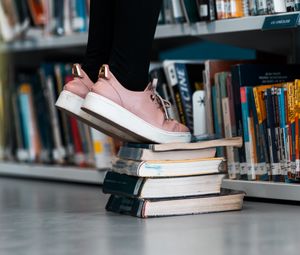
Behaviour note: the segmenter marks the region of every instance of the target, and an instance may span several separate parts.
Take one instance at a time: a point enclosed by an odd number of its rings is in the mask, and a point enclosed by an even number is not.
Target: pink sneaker
[[[121,85],[110,71],[108,65],[103,65],[100,70],[98,82],[92,87],[91,92],[88,93],[82,107],[83,110],[101,120],[110,124],[111,126],[124,131],[140,140],[147,142],[161,143],[182,142],[190,142],[191,135],[187,127],[174,120],[169,119],[166,108],[170,106],[170,103],[160,97],[156,91],[156,80],[149,84],[143,92],[137,92],[128,90]]]
[[[74,116],[78,119],[98,130],[110,136],[115,137],[121,140],[125,141],[138,142],[142,142],[134,137],[129,136],[128,134],[119,129],[117,129],[102,121],[81,110],[81,107],[88,92],[90,92],[94,84],[90,79],[86,73],[82,70],[80,64],[74,64],[73,67],[72,72],[74,79],[69,82],[64,86],[64,90],[60,94],[55,105],[60,109]]]

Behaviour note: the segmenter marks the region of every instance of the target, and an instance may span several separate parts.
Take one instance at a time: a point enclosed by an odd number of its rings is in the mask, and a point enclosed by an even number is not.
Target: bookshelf
[[[194,37],[237,46],[249,48],[286,55],[293,64],[300,61],[300,45],[299,18],[295,28],[279,29],[263,31],[262,28],[266,18],[273,15],[264,15],[262,16],[254,16],[235,19],[221,20],[210,22],[200,22],[193,24],[183,24],[161,25],[157,27],[155,36],[156,40],[170,39],[175,40],[179,37]],[[81,169],[74,167],[35,165],[12,163],[0,163],[0,175],[5,176],[11,176],[79,182],[94,184],[100,184],[103,182],[105,171],[98,171],[94,169]],[[7,53],[12,54],[20,52],[25,53],[39,50],[40,54],[43,50],[52,49],[50,50],[79,46],[85,46],[87,39],[87,33],[82,33],[59,37],[51,37],[43,38],[41,30],[30,30],[26,40],[0,45],[0,53]],[[300,185],[294,184],[232,180],[224,180],[223,187],[236,189],[245,191],[249,197],[258,197],[287,200],[300,201]],[[277,14],[276,16],[284,15],[288,16],[297,14],[300,15],[300,11],[291,13]]]
[[[105,169],[99,170],[88,168],[84,168],[65,166],[56,166],[37,164],[32,164],[8,162],[0,162],[0,175],[3,176],[12,177],[31,178],[36,179],[51,180],[71,182],[100,185],[102,184],[106,173]]]

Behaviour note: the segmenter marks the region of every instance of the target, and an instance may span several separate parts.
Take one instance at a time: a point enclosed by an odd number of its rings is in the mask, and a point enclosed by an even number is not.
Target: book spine
[[[75,154],[74,159],[74,163],[79,166],[84,166],[85,162],[84,154],[82,145],[80,133],[77,121],[74,117],[70,116],[69,120],[70,120],[71,131],[73,139],[74,145],[74,150]]]
[[[224,124],[224,129],[225,137],[228,138],[232,137],[231,120],[229,105],[229,100],[227,96],[226,98],[222,98],[222,105]],[[232,147],[226,147],[227,165],[228,174],[230,179],[237,179],[238,168],[236,164],[235,159],[234,148]]]
[[[296,157],[295,152],[295,92],[294,85],[292,82],[288,82],[287,85],[287,92],[288,112],[288,122],[289,128],[290,148],[290,158],[291,166],[289,175],[289,179],[295,179],[295,170],[296,166],[295,161]]]
[[[268,136],[269,150],[270,156],[271,170],[272,180],[274,181],[278,181],[280,174],[281,171],[278,156],[278,152],[276,140],[275,129],[275,121],[274,117],[275,113],[273,101],[272,96],[272,89],[266,89],[265,94],[266,111],[267,115],[267,120]]]
[[[295,0],[285,0],[286,10],[287,12],[291,12],[295,11],[296,7],[295,9]],[[282,2],[284,2],[283,0]]]
[[[164,19],[165,24],[170,24],[174,23],[174,20],[172,6],[172,0],[163,0]]]
[[[99,131],[92,128],[91,129],[91,135],[93,143],[93,148],[95,160],[95,165],[97,169],[110,168],[111,168],[112,163],[111,163],[113,155],[113,150],[112,139],[106,135]]]
[[[261,125],[259,125],[259,123],[256,105],[256,101],[255,96],[253,92],[253,88],[249,88],[249,100],[250,116],[252,116],[253,122],[253,129],[252,133],[253,137],[253,142],[255,165],[256,179],[259,180],[266,181],[270,178],[269,177],[266,161],[264,149],[265,149],[265,145],[263,142],[262,136],[264,135],[262,128],[261,130]]]
[[[133,148],[121,146],[121,147],[118,152],[117,157],[123,159],[140,160],[142,157],[143,153],[143,149],[139,148]]]
[[[177,89],[176,86],[174,86],[176,98],[178,101],[179,108],[183,107],[182,108],[182,112],[181,110],[178,111],[184,115],[182,117],[180,113],[180,115],[182,120],[184,120],[184,124],[186,124],[193,133],[193,120],[192,99],[192,95],[191,90],[186,71],[185,64],[177,63],[175,63],[175,70],[178,81]],[[177,91],[178,88],[178,93]]]
[[[115,195],[111,195],[105,207],[107,211],[134,216],[137,217],[145,217],[144,212],[143,214],[144,208],[144,200],[139,199],[135,198],[126,197]]]
[[[122,174],[126,174],[135,176],[139,176],[139,170],[142,162],[136,161],[119,160],[117,159],[113,161],[112,168],[113,171]]]
[[[168,85],[172,100],[172,101],[174,108],[174,112],[176,117],[178,121],[182,122],[184,124],[186,123],[184,117],[182,104],[180,100],[180,95],[178,87],[178,80],[175,69],[175,64],[173,63],[169,63],[167,64],[162,64],[164,65],[164,69]]]
[[[258,15],[262,15],[267,14],[267,0],[257,0]]]
[[[237,135],[236,123],[234,107],[234,99],[232,83],[231,78],[231,73],[228,73],[227,76],[226,84],[227,88],[227,92],[229,103],[229,107],[230,119],[231,123],[232,137],[236,137]],[[237,179],[240,179],[240,172],[239,153],[238,148],[235,147],[233,148],[234,152],[234,164],[235,166]]]
[[[295,11],[299,11],[300,9],[300,0],[295,0]]]
[[[26,161],[31,161],[30,152],[31,145],[30,136],[30,129],[29,108],[29,99],[28,95],[26,91],[26,87],[25,87],[21,85],[18,92],[18,104],[19,108],[20,116],[23,138],[24,150],[21,158]]]
[[[275,181],[279,182],[284,181],[283,175],[284,177],[284,175],[282,171],[282,167],[280,163],[280,156],[281,154],[280,149],[282,145],[282,143],[280,133],[280,127],[279,112],[279,108],[277,96],[277,88],[273,87],[271,90],[272,96],[272,102],[274,114],[274,124],[275,138],[275,142],[277,158],[279,167],[279,172],[277,177],[276,175],[276,179]]]
[[[213,101],[212,94],[212,86],[211,81],[209,75],[209,61],[205,61],[205,70],[203,70],[203,79],[205,94],[206,95],[205,100],[205,106],[207,114],[206,113],[207,119],[207,130],[209,135],[213,135],[214,133],[214,129],[213,112],[212,107],[213,109],[212,102]]]
[[[299,125],[300,117],[299,119],[300,111],[300,80],[295,80],[295,145],[296,163],[296,178],[300,178],[300,154],[299,156],[300,150],[300,129],[300,123]]]
[[[200,21],[212,21],[216,19],[216,10],[215,1],[213,0],[197,0],[197,4],[199,16]]]
[[[249,14],[252,16],[254,16],[258,15],[258,9],[257,2],[258,4],[257,0],[249,0]]]
[[[267,136],[267,132],[265,110],[265,106],[263,100],[263,95],[258,89],[258,87],[254,87],[253,90],[254,104],[253,108],[254,116],[256,116],[258,124],[258,131],[257,131],[259,139],[260,149],[261,156],[257,158],[261,159],[260,163],[264,162],[264,165],[262,171],[261,180],[266,180],[266,181],[270,179],[270,164],[268,146]],[[266,176],[263,174],[266,173]]]
[[[143,186],[143,182],[144,178],[138,178],[140,177],[126,175],[113,172],[107,172],[107,173],[104,180],[103,187],[103,192],[107,194],[111,194],[127,196],[132,197],[134,196],[137,197],[140,195],[141,190]]]
[[[286,12],[287,10],[285,1],[279,0],[275,0],[271,1],[273,2],[273,13],[277,13]]]
[[[282,174],[286,179],[288,167],[288,157],[287,159],[288,153],[288,136],[286,128],[286,116],[285,101],[284,88],[278,88],[277,91],[278,102],[279,110],[280,133],[281,140],[282,142],[280,148],[280,156],[281,170]]]
[[[229,0],[230,8],[230,17],[233,18],[243,17],[244,16],[243,1],[244,0]]]
[[[289,107],[288,92],[288,88],[287,84],[285,84],[284,89],[284,100],[286,113],[285,116],[285,124],[286,122],[285,131],[285,135],[287,139],[286,141],[287,151],[287,157],[286,155],[287,161],[287,166],[285,178],[285,181],[288,182],[292,171],[291,166],[291,157],[292,159],[291,153],[292,143],[291,138],[291,134],[289,118]]]
[[[244,144],[245,150],[246,160],[248,167],[248,179],[251,180],[255,180],[256,176],[255,175],[254,154],[253,149],[253,139],[251,131],[251,121],[248,102],[249,94],[248,95],[249,90],[245,87],[241,87],[240,89],[241,97],[242,117],[243,122],[244,140]]]
[[[226,17],[225,1],[226,0],[216,0],[216,8],[217,18],[218,20],[223,19],[227,18]]]
[[[185,19],[182,8],[180,1],[181,0],[172,0],[172,5],[173,15],[175,23],[181,23],[185,22]]]
[[[184,11],[186,18],[187,22],[190,23],[194,23],[198,21],[199,21],[199,17],[197,9],[197,5],[195,0],[182,0],[181,3],[182,3],[182,7]]]

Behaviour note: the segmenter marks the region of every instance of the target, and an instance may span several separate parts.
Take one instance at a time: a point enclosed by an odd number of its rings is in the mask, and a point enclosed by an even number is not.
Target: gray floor
[[[262,203],[246,202],[243,211],[236,212],[188,216],[146,219],[146,220],[104,212],[104,208],[107,197],[101,193],[101,189],[96,187],[46,182],[20,180],[1,178],[0,183],[0,255],[37,254],[106,254],[127,255],[142,254],[207,254],[211,255],[218,254],[238,255],[259,254],[281,254],[287,255],[300,254],[300,206],[266,204]]]

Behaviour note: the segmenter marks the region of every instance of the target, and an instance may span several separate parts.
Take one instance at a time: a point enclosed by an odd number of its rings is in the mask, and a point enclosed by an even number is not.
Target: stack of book
[[[242,208],[244,193],[239,191],[227,190],[221,189],[222,180],[225,176],[226,166],[224,158],[215,157],[216,149],[217,146],[241,146],[242,142],[241,138],[234,138],[230,139],[221,139],[191,143],[169,144],[128,144],[121,146],[117,157],[113,163],[112,171],[107,172],[104,182],[103,192],[111,195],[105,209],[109,211],[130,215],[143,218],[149,217],[194,214],[238,210]]]

